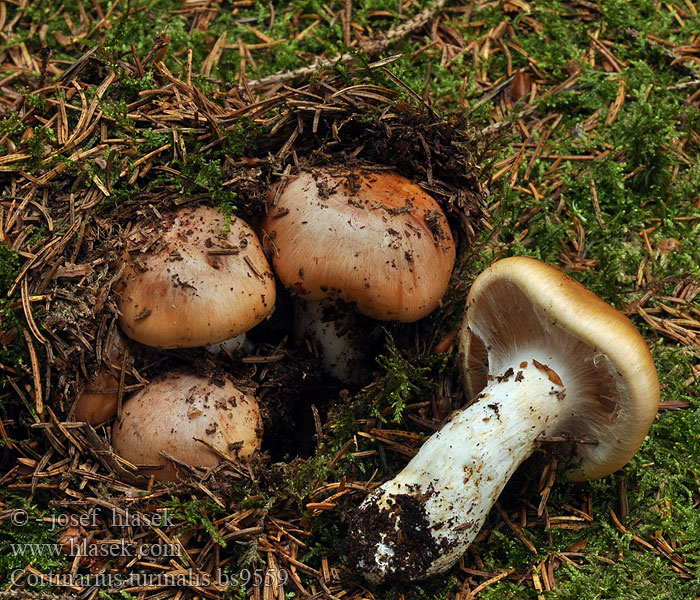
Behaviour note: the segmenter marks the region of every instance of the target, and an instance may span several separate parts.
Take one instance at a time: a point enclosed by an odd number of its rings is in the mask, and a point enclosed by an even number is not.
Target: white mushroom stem
[[[344,383],[351,384],[360,384],[367,374],[367,369],[362,365],[366,352],[366,339],[361,341],[357,334],[357,318],[353,309],[347,309],[345,313],[328,302],[296,300],[295,333],[297,341],[309,337],[316,341],[322,352],[322,363],[326,372]]]
[[[245,332],[235,337],[213,344],[205,346],[206,350],[214,354],[221,354],[225,350],[230,353],[234,353],[240,350],[244,350],[244,346],[250,346],[249,345]]]
[[[357,569],[370,580],[420,579],[445,571],[459,559],[481,529],[490,510],[515,470],[535,450],[537,437],[553,433],[571,405],[559,377],[565,378],[563,372],[523,358],[528,363],[518,361],[501,376],[493,379],[471,405],[459,412],[424,444],[418,453],[394,479],[383,484],[364,501],[351,526],[351,545],[355,546]],[[382,523],[383,531],[377,531],[378,523]]]

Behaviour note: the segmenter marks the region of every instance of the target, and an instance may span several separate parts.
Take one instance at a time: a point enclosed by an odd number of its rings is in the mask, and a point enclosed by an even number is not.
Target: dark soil
[[[393,505],[387,509],[380,509],[374,496],[368,499],[369,504],[357,513],[351,523],[346,543],[346,549],[350,565],[362,566],[362,573],[369,579],[377,575],[385,582],[399,582],[412,581],[424,573],[441,553],[441,549],[431,534],[431,526],[426,518],[424,510],[419,500],[414,496],[407,494],[392,495]],[[387,543],[395,552],[384,566],[378,567],[375,556],[378,543]],[[394,527],[398,519],[400,525],[398,531]],[[381,538],[380,532],[386,536]]]

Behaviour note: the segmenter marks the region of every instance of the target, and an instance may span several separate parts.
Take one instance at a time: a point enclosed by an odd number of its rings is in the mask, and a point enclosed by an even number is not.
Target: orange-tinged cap
[[[338,299],[355,305],[360,313],[379,320],[415,321],[425,316],[437,307],[447,288],[455,258],[455,244],[444,213],[435,200],[417,185],[396,173],[327,168],[303,172],[288,181],[272,207],[264,224],[265,242],[271,251],[274,268],[281,281],[292,292],[307,300]]]

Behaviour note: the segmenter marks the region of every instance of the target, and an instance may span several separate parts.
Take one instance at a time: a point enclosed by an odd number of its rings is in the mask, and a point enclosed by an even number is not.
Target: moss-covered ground
[[[153,66],[159,59],[173,78],[190,83],[215,105],[250,90],[260,99],[314,76],[257,88],[260,79],[349,53],[354,57],[330,69],[342,72],[385,56],[399,55],[385,67],[401,84],[384,75],[376,83],[395,89],[401,102],[424,103],[446,121],[467,114],[475,131],[498,132],[493,143],[485,222],[441,311],[407,335],[388,336],[372,386],[335,404],[323,423],[324,439],[314,456],[276,465],[274,483],[237,481],[234,504],[189,488],[152,496],[174,510],[178,535],[216,546],[216,560],[229,557],[228,568],[285,566],[296,574],[283,588],[288,597],[422,598],[668,600],[700,598],[700,74],[700,8],[690,0],[571,0],[513,0],[440,3],[420,28],[387,43],[379,54],[371,44],[433,3],[408,0],[255,1],[87,0],[0,1],[0,378],[3,489],[0,493],[0,588],[78,594],[81,589],[31,585],[30,574],[70,571],[72,558],[20,555],[13,543],[55,543],[57,532],[45,525],[49,515],[68,509],[62,491],[77,481],[70,474],[58,485],[29,475],[45,453],[33,397],[45,357],[24,311],[20,277],[35,248],[54,233],[45,221],[32,222],[29,231],[10,221],[20,192],[12,183],[19,174],[37,185],[36,201],[52,214],[51,189],[39,185],[49,169],[61,169],[63,179],[111,187],[101,206],[118,209],[133,190],[130,176],[141,158],[172,143],[191,151],[179,153],[168,147],[175,173],[163,171],[155,183],[209,196],[225,210],[236,211],[238,199],[227,187],[226,157],[252,154],[265,125],[246,120],[226,130],[213,154],[198,153],[197,132],[183,132],[178,141],[155,120],[151,131],[135,125],[132,114],[154,86]],[[654,355],[662,387],[661,410],[642,448],[625,469],[600,481],[576,487],[542,472],[552,464],[545,455],[525,464],[459,565],[443,576],[419,584],[367,587],[348,572],[342,544],[349,514],[367,492],[362,482],[385,479],[401,468],[441,414],[436,397],[461,405],[454,344],[436,345],[458,328],[469,282],[498,257],[529,255],[561,268],[634,320]],[[104,97],[93,87],[66,96],[68,114],[51,121],[46,98],[65,70],[92,48],[116,75]],[[109,137],[125,140],[117,157],[55,152],[93,97],[110,124]],[[186,587],[157,590],[136,587],[130,591],[82,590],[86,596],[145,597],[195,596],[222,597],[224,592]],[[282,547],[255,537],[257,531],[271,531],[266,514],[282,519],[299,545]],[[241,585],[224,593],[231,597],[272,597],[270,590]],[[100,142],[99,131],[82,139],[77,150],[86,151]],[[30,524],[19,528],[10,522],[17,510],[26,511]],[[109,571],[147,569],[117,562],[99,567]],[[147,59],[148,63],[138,77],[122,66]],[[24,123],[31,112],[44,116],[44,127]],[[249,533],[232,536],[229,522]],[[114,488],[102,489],[105,499],[117,496]],[[545,511],[537,512],[543,494],[548,496]],[[293,551],[295,563],[279,558]]]

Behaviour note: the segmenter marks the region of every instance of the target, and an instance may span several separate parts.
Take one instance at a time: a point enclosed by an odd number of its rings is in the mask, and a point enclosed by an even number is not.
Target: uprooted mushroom
[[[534,259],[519,257],[498,261],[480,275],[470,290],[461,337],[461,355],[466,391],[474,399],[468,407],[454,414],[441,430],[429,438],[405,469],[366,498],[351,522],[348,546],[356,569],[370,580],[422,579],[448,570],[471,544],[503,488],[520,464],[534,451],[541,436],[567,435],[596,443],[576,444],[574,459],[567,472],[570,481],[601,478],[623,467],[638,450],[658,410],[659,384],[652,357],[640,334],[627,318],[571,278]]]

